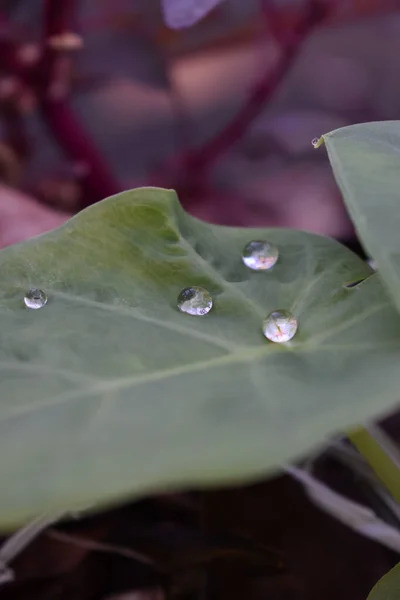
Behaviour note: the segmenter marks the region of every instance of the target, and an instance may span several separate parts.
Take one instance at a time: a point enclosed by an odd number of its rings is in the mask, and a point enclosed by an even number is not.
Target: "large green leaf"
[[[374,587],[368,596],[368,600],[400,600],[400,564],[398,564],[386,574],[382,577]]]
[[[363,243],[367,251],[376,261],[379,272],[388,287],[399,310],[400,310],[400,121],[387,121],[354,125],[333,131],[323,136],[334,172],[345,202]]]
[[[344,284],[371,275],[371,268],[332,239],[296,231],[225,228],[202,223],[183,211],[173,191],[145,188],[115,196],[79,214],[58,230],[0,252],[0,482],[0,525],[10,527],[40,512],[103,504],[125,497],[174,488],[250,480],[303,453],[330,434],[394,406],[400,384],[400,319],[375,274],[349,290]],[[261,333],[261,323],[267,312],[278,308],[291,309],[300,322],[296,338],[284,346],[268,342]],[[241,263],[241,249],[250,239],[268,239],[279,246],[280,260],[270,272],[253,272]],[[201,284],[213,294],[215,306],[206,317],[182,315],[176,308],[176,298],[182,287]],[[47,291],[49,303],[37,312],[24,307],[24,292],[33,286]]]

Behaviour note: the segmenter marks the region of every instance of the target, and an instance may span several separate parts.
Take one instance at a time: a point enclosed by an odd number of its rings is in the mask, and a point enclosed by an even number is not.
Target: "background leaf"
[[[398,600],[400,597],[400,564],[398,564],[379,580],[370,593],[367,600]]]
[[[381,122],[360,124],[335,130],[323,136],[334,173],[343,195],[344,200],[357,229],[360,237],[367,251],[376,261],[379,272],[388,287],[399,310],[400,310],[400,237],[399,233],[400,223],[400,121]]]
[[[391,408],[397,400],[400,380],[400,320],[375,274],[350,289],[345,284],[371,275],[373,269],[332,239],[292,230],[257,230],[213,226],[199,221],[183,211],[173,191],[145,188],[117,195],[82,212],[57,230],[0,252],[0,480],[0,517],[2,527],[12,526],[39,513],[108,503],[126,496],[138,496],[169,488],[213,485],[255,479],[304,452],[330,434]],[[299,320],[299,332],[287,345],[272,345],[261,334],[261,323],[266,314],[276,308],[290,309]],[[269,272],[251,272],[241,261],[241,250],[250,239],[267,239],[279,246],[279,263]],[[207,287],[216,304],[207,317],[192,317],[179,313],[175,305],[178,292],[191,284]],[[49,299],[44,309],[34,311],[24,308],[23,294],[33,286],[45,290]]]
[[[223,0],[161,0],[162,4],[165,21],[168,27],[175,29],[186,27],[193,25],[204,17],[219,4]]]

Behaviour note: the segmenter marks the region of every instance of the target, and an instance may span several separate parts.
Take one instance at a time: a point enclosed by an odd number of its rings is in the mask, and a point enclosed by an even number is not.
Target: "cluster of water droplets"
[[[264,336],[269,340],[276,343],[282,343],[290,341],[296,334],[298,327],[298,323],[294,315],[290,312],[286,310],[275,310],[266,316],[262,324],[262,331]],[[277,246],[265,240],[251,240],[244,248],[242,252],[242,260],[245,266],[254,271],[266,271],[272,269],[278,261],[279,253]],[[203,316],[208,314],[211,310],[213,306],[213,300],[211,295],[205,288],[197,286],[192,286],[183,289],[178,296],[177,301],[178,309],[182,312],[192,316]]]
[[[266,316],[262,324],[262,332],[267,339],[276,343],[282,343],[290,341],[296,334],[298,327],[298,323],[294,315],[286,310],[275,310]],[[244,248],[242,252],[242,260],[245,266],[254,271],[266,271],[272,269],[278,261],[279,255],[278,248],[273,244],[264,240],[251,240]],[[183,289],[179,294],[177,300],[177,305],[180,312],[193,316],[206,316],[213,307],[213,300],[209,290],[199,286],[191,286]],[[27,308],[36,310],[46,306],[48,299],[46,293],[40,289],[35,288],[29,290],[24,297],[24,302]]]

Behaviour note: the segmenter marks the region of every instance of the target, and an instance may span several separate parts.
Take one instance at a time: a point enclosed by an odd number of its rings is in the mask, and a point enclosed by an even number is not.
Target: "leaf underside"
[[[4,530],[43,512],[102,506],[118,500],[166,490],[248,481],[262,476],[307,451],[333,433],[390,409],[396,403],[400,380],[400,319],[372,269],[344,247],[329,238],[292,230],[228,228],[202,223],[183,211],[173,191],[145,188],[116,195],[80,213],[58,230],[0,252],[0,482],[0,525]],[[261,333],[261,322],[268,312],[280,308],[292,311],[299,321],[299,332],[291,342],[281,345],[268,342]],[[241,250],[250,239],[265,239],[277,245],[281,256],[272,271],[256,272],[247,269],[241,261]],[[193,285],[206,287],[214,298],[214,307],[206,317],[192,317],[178,312],[175,301],[182,288]],[[48,294],[48,304],[37,312],[24,307],[23,294],[32,287],[43,289]],[[363,283],[347,289],[346,283],[366,278]]]

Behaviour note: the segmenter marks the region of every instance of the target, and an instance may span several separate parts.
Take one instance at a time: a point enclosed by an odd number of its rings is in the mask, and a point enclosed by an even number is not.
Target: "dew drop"
[[[192,286],[182,290],[178,296],[177,303],[179,310],[184,313],[194,316],[203,316],[210,312],[213,305],[212,297],[208,291],[204,288],[196,286]]]
[[[264,336],[272,342],[281,343],[291,340],[295,335],[298,328],[298,324],[297,320],[291,312],[284,310],[277,310],[270,313],[263,322],[262,329]]]
[[[43,290],[37,289],[30,289],[26,294],[24,298],[24,302],[27,307],[31,309],[39,309],[46,305],[47,301],[47,296]]]
[[[319,140],[320,139],[316,137],[312,139],[311,143],[314,148],[317,148],[318,146]]]
[[[247,267],[253,270],[269,270],[276,264],[279,255],[278,248],[268,242],[253,240],[244,247],[242,255],[242,260]]]

